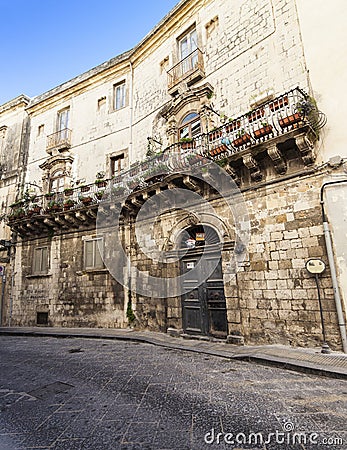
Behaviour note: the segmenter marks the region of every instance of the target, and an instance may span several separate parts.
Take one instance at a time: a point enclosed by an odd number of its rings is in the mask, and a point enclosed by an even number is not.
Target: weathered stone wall
[[[126,322],[123,289],[111,276],[106,269],[85,270],[83,260],[83,238],[92,234],[86,232],[82,234],[74,233],[55,237],[23,242],[17,249],[17,271],[15,279],[12,325],[36,325],[37,312],[49,312],[49,325],[53,326],[106,327],[123,327]],[[47,275],[33,275],[33,252],[36,247],[47,245],[49,249],[50,265]],[[7,317],[10,311],[6,311]]]
[[[243,192],[250,219],[251,229],[249,245],[235,275],[226,267],[234,267],[235,254],[232,250],[222,252],[222,259],[229,333],[242,335],[247,343],[278,343],[305,346],[319,345],[322,335],[317,288],[314,277],[310,276],[305,267],[307,260],[311,258],[322,258],[328,266],[325,250],[319,195],[323,175],[314,173],[289,177],[284,181],[261,186],[257,189]],[[148,290],[148,296],[133,297],[135,311],[140,327],[163,330],[168,327],[182,328],[182,307],[180,298],[170,297],[166,299],[159,299]],[[320,285],[326,332],[329,344],[335,348],[341,348],[335,304],[329,269],[320,278]],[[132,242],[132,264],[152,276],[176,276],[180,274],[178,265],[172,267],[169,274],[140,252],[135,240]],[[183,212],[161,217],[160,228],[155,230],[156,236],[171,236],[173,222],[181,223]],[[213,200],[211,203],[216,212],[216,216],[225,222],[232,221],[232,217],[224,216],[227,210],[222,208],[220,200]],[[163,239],[157,239],[159,248],[164,248]]]

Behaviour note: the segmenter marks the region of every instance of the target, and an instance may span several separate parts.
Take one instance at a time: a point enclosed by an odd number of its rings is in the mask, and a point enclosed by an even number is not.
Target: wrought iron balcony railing
[[[186,79],[188,85],[192,84],[196,81],[204,76],[204,72],[203,55],[200,49],[196,49],[186,57],[180,61],[168,71],[168,85],[169,93],[181,80]]]
[[[54,149],[61,150],[66,149],[71,147],[71,130],[67,128],[65,128],[47,136],[47,140],[46,151],[50,151]]]
[[[118,201],[122,203],[126,197],[134,191],[149,188],[153,184],[160,182],[167,176],[189,169],[193,166],[197,169],[212,160],[228,159],[237,158],[254,147],[286,134],[291,138],[297,130],[299,134],[304,129],[308,129],[317,136],[318,131],[326,122],[325,115],[317,110],[316,104],[300,88],[296,88],[239,117],[224,124],[218,128],[195,138],[176,143],[168,147],[161,153],[136,163],[113,178],[108,180],[100,180],[92,184],[66,189],[62,192],[49,194],[23,199],[12,206],[12,212],[9,217],[9,221],[17,221],[27,217],[60,213],[77,210],[90,206],[95,206],[104,201]]]

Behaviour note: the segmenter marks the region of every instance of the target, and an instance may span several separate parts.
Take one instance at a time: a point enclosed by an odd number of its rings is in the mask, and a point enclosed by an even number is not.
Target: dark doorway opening
[[[37,321],[36,319],[37,325],[48,325],[48,312],[37,312]]]
[[[183,231],[180,242],[180,248],[185,251],[185,255],[181,258],[181,274],[185,276],[183,283],[182,308],[183,327],[185,332],[189,334],[194,334],[224,338],[228,335],[226,302],[225,298],[221,258],[221,247],[218,235],[214,229],[208,226],[198,225]]]

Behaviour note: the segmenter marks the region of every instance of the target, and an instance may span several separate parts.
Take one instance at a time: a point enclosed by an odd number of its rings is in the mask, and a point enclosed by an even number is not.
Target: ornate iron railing
[[[180,61],[175,65],[167,72],[168,76],[168,88],[170,89],[183,79],[196,71],[203,71],[203,55],[200,49],[196,49],[186,57]]]
[[[208,153],[210,157],[217,159],[235,154],[247,148],[261,143],[284,134],[289,131],[307,124],[317,133],[319,128],[324,125],[321,114],[306,93],[299,88],[296,88],[236,118],[225,123],[216,129],[208,133]]]
[[[237,118],[229,121],[209,132],[198,136],[193,139],[178,142],[168,147],[161,153],[153,156],[143,161],[135,163],[115,177],[107,180],[99,180],[93,184],[66,189],[62,192],[48,194],[24,199],[13,205],[10,220],[17,220],[25,216],[40,215],[77,209],[92,205],[96,205],[104,200],[122,198],[133,191],[148,187],[152,184],[162,181],[166,176],[193,167],[197,168],[212,160],[217,160],[229,157],[257,145],[304,126],[310,126],[313,132],[317,132],[326,122],[324,114],[318,111],[314,102],[302,89],[296,88],[283,94]]]
[[[47,142],[46,149],[49,150],[56,148],[62,149],[63,148],[70,148],[71,146],[71,130],[67,128],[65,128],[47,136]]]

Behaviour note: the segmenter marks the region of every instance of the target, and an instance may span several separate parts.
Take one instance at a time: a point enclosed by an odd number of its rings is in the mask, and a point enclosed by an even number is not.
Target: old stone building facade
[[[253,343],[268,342],[301,345],[315,345],[321,341],[321,323],[316,281],[306,270],[307,260],[321,258],[328,267],[319,279],[323,302],[323,312],[328,343],[335,349],[343,345],[346,292],[340,284],[338,300],[331,270],[331,254],[326,250],[321,209],[321,187],[331,179],[345,180],[343,156],[334,158],[325,153],[326,119],[311,83],[306,63],[296,0],[182,0],[135,48],[25,103],[17,115],[19,142],[23,142],[17,164],[23,176],[16,179],[16,200],[7,214],[7,222],[13,234],[13,250],[11,258],[12,284],[8,286],[3,308],[3,324],[32,325],[110,327],[127,327],[130,321],[138,327],[166,331],[169,327],[184,332]],[[338,283],[344,266],[337,270]]]

